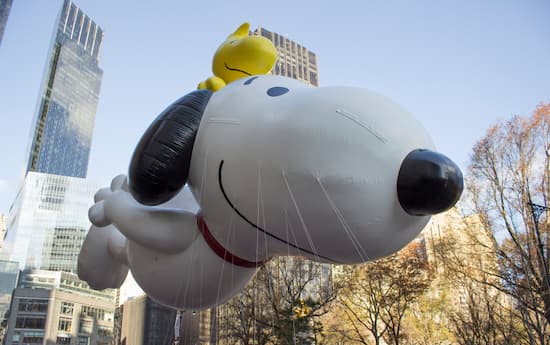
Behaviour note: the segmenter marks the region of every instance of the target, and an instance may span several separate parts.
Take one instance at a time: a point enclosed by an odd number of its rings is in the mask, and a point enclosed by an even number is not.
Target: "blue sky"
[[[550,1],[530,1],[330,1],[183,1],[77,0],[77,4],[105,30],[104,44],[100,64],[104,74],[89,167],[89,177],[107,184],[113,176],[126,171],[131,153],[141,134],[158,113],[174,100],[195,88],[196,84],[210,75],[211,58],[219,43],[242,22],[249,21],[254,28],[260,25],[285,35],[318,54],[320,85],[347,85],[364,87],[386,94],[412,112],[430,132],[438,149],[465,168],[473,145],[495,121],[516,114],[529,115],[538,103],[550,101]],[[0,213],[6,213],[16,194],[19,184],[48,47],[61,1],[15,0],[0,48],[0,181]]]

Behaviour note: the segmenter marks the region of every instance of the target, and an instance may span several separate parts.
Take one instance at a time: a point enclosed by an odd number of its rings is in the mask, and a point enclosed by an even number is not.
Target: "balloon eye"
[[[234,45],[239,41],[237,40],[233,40],[229,42],[230,45]]]
[[[267,90],[267,94],[272,97],[275,97],[280,96],[290,91],[289,90],[289,89],[285,87],[281,87],[277,86],[275,87],[271,87],[271,88]]]
[[[255,76],[249,79],[244,82],[244,85],[248,85],[252,83],[254,80],[258,78],[258,76]]]

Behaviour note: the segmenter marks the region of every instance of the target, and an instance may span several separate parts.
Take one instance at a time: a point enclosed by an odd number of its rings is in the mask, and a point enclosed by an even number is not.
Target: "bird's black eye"
[[[290,90],[288,89],[289,88],[276,86],[277,87],[272,87],[267,90],[267,94],[272,97],[275,97],[280,96],[288,92]]]
[[[248,85],[252,83],[254,80],[258,78],[258,76],[253,76],[255,77],[250,78],[244,82],[244,85]]]

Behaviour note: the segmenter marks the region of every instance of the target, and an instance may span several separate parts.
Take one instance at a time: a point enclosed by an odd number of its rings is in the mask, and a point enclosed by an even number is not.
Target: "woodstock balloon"
[[[250,25],[246,21],[231,34],[227,38],[218,48],[215,53],[212,63],[212,70],[214,74],[206,80],[199,83],[198,89],[208,89],[215,92],[222,88],[227,84],[235,80],[248,76],[266,74],[273,68],[277,59],[277,50],[271,41],[264,37],[260,36],[249,35]]]
[[[116,176],[110,187],[97,191],[95,204],[90,208],[89,217],[94,225],[84,243],[79,259],[78,274],[94,288],[119,287],[130,268],[135,279],[145,292],[161,303],[180,309],[202,309],[222,303],[236,294],[249,282],[260,266],[275,256],[299,256],[322,263],[345,264],[361,263],[394,253],[411,241],[423,228],[433,214],[449,209],[459,199],[463,186],[461,171],[451,160],[436,151],[428,133],[408,112],[384,96],[361,88],[343,87],[310,87],[298,81],[278,76],[262,75],[236,80],[214,93],[208,90],[197,90],[179,99],[158,116],[142,137],[133,155],[128,176]]]

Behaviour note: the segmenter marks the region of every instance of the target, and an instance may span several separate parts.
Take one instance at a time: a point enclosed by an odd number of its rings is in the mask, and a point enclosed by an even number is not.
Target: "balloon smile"
[[[252,222],[239,211],[230,200],[227,195],[223,186],[222,177],[222,171],[224,160],[221,160],[219,165],[218,174],[218,180],[220,189],[226,201],[230,207],[234,210],[237,215],[254,228],[259,231],[274,239],[284,243],[292,247],[297,249],[302,252],[307,253],[331,262],[334,263],[340,263],[337,261],[329,258],[318,254],[314,252],[300,247],[277,236],[267,231],[261,227]]]
[[[240,72],[248,76],[251,76],[251,74],[243,70],[237,69],[238,68],[233,68],[228,66],[227,63],[224,63],[225,66],[228,70]]]

